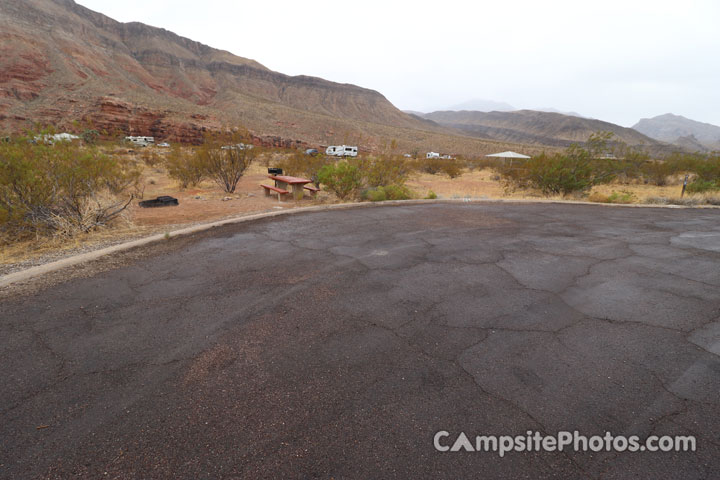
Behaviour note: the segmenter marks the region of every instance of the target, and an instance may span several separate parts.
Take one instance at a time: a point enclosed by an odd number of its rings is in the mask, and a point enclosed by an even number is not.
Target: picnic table
[[[276,188],[279,188],[284,190],[288,190],[288,187],[291,187],[294,200],[300,200],[303,198],[304,186],[309,183],[311,183],[311,180],[303,178],[281,175],[269,175],[270,179],[274,180]]]

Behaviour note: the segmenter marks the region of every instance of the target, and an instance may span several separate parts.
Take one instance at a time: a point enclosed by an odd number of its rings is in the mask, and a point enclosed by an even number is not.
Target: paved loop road
[[[146,248],[150,254],[91,277],[71,279],[29,295],[7,298],[0,303],[0,478],[9,478],[555,478],[718,478],[720,471],[720,221],[718,210],[686,210],[538,204],[438,204],[384,207],[302,214],[224,227],[213,232]],[[433,434],[440,430],[477,435],[578,430],[585,435],[697,435],[697,453],[510,453],[503,458],[490,453],[438,453],[433,447]]]

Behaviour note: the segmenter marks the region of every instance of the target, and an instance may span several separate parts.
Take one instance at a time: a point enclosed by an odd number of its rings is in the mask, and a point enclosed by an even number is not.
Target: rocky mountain
[[[400,135],[396,129],[423,130],[446,135],[446,129],[400,111],[378,92],[352,85],[335,83],[308,76],[290,76],[272,71],[255,61],[218,50],[162,29],[138,23],[122,23],[67,0],[0,0],[0,130],[18,130],[36,122],[53,124],[63,129],[74,122],[104,130],[191,141],[199,138],[203,129],[241,123],[255,132],[287,138],[301,138],[316,142],[351,141],[372,143],[374,136]]]
[[[631,145],[661,146],[659,142],[648,137],[635,130],[623,127],[607,122],[557,113],[528,110],[520,110],[511,112],[443,111],[424,114],[423,118],[434,121],[441,125],[457,129],[476,137],[501,141],[531,144],[549,145],[564,147],[574,143],[586,141],[591,134],[600,131],[612,131],[617,139]]]
[[[697,150],[720,150],[720,126],[695,121],[681,116],[669,113],[647,119],[642,119],[632,128],[654,139],[683,146]]]

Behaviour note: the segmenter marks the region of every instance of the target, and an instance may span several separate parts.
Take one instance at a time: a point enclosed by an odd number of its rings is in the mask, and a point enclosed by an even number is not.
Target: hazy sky
[[[630,126],[641,118],[671,112],[720,126],[720,0],[605,0],[601,2],[577,0],[415,1],[403,2],[367,0],[363,2],[258,0],[254,1],[208,0],[78,0],[83,5],[121,21],[141,21],[257,61],[272,69],[291,75],[306,74],[378,90],[400,109],[431,111],[474,99],[500,100],[519,108],[555,108]]]

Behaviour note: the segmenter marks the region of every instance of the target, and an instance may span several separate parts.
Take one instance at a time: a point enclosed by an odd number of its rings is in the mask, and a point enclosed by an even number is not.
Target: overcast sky
[[[121,21],[140,21],[257,61],[274,70],[293,75],[306,74],[378,90],[400,109],[432,111],[477,98],[506,102],[518,108],[555,108],[630,126],[642,118],[670,112],[720,126],[720,0],[608,0],[593,2],[578,0],[415,1],[403,2],[367,0],[363,2],[316,1],[240,0],[78,0],[81,4]]]

